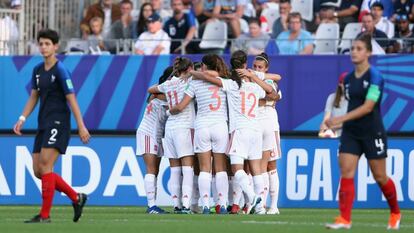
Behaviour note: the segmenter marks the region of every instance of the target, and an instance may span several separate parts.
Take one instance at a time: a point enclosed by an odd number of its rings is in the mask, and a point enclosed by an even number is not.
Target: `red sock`
[[[54,174],[56,182],[56,189],[57,191],[65,193],[72,201],[73,203],[77,203],[78,199],[77,194],[77,192],[72,189],[72,187],[67,184],[62,178],[62,177],[55,173]]]
[[[55,188],[55,177],[53,173],[46,173],[48,174],[44,174],[41,178],[42,184],[42,205],[40,214],[42,218],[48,218],[49,216],[53,201],[54,194]]]
[[[389,178],[386,184],[381,187],[381,189],[383,193],[386,198],[390,208],[391,212],[396,214],[400,213],[399,205],[398,205],[396,189],[394,183],[391,178]]]
[[[354,197],[355,196],[354,179],[352,178],[341,178],[340,182],[339,197],[339,205],[340,213],[343,218],[348,221],[351,221],[351,214]]]

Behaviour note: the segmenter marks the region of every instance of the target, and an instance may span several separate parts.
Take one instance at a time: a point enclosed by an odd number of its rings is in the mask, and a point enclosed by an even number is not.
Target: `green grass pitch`
[[[0,232],[11,233],[15,232],[46,233],[76,233],[80,232],[101,233],[136,233],[140,232],[181,233],[219,233],[246,232],[257,233],[264,232],[268,233],[273,232],[293,233],[308,232],[322,232],[333,231],[324,229],[324,224],[333,220],[338,213],[337,209],[281,209],[281,214],[268,216],[264,215],[182,215],[167,214],[163,215],[147,215],[143,207],[96,207],[86,206],[82,217],[78,223],[72,223],[72,206],[56,206],[52,208],[52,224],[24,224],[23,221],[33,216],[40,208],[36,206],[0,206]],[[365,210],[353,210],[353,224],[351,232],[375,233],[386,232],[386,226],[388,219],[388,210],[383,209]],[[414,210],[402,210],[403,215],[400,232],[414,232]]]

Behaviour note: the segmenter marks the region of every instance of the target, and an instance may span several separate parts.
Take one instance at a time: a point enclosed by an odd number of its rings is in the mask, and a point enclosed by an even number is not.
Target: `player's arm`
[[[90,136],[90,135],[83,121],[83,119],[81,113],[75,94],[71,93],[66,95],[67,102],[69,103],[70,108],[71,108],[78,126],[79,135],[83,143],[86,144],[89,142]]]
[[[214,76],[213,72],[209,72],[205,71],[206,72],[194,71],[190,71],[190,73],[196,81],[197,80],[202,80],[211,83],[220,87],[223,87],[223,84],[221,79],[217,78],[219,76]]]
[[[159,87],[159,85],[155,85],[153,86],[148,89],[148,93],[153,94],[160,94],[162,93],[158,87]]]
[[[280,75],[271,73],[265,73],[265,79],[270,79],[276,82],[279,82],[282,78]]]
[[[179,114],[181,112],[190,104],[192,99],[189,95],[185,94],[184,97],[180,103],[169,110],[170,114],[173,115]]]
[[[346,122],[351,120],[358,119],[372,112],[376,104],[379,100],[381,93],[380,89],[378,85],[370,85],[364,104],[353,110],[342,116],[339,116],[332,119],[328,121],[327,122],[328,127],[332,128],[332,127],[336,128],[340,125]]]
[[[275,92],[272,86],[268,84],[259,78],[255,73],[250,70],[242,69],[238,69],[235,71],[237,71],[239,75],[248,77],[250,80],[258,84],[266,93],[267,94],[271,94],[272,92],[276,93]]]
[[[13,129],[14,133],[18,135],[22,135],[21,130],[22,127],[27,117],[31,114],[37,103],[39,98],[39,94],[37,90],[34,89],[33,88],[29,97],[28,101],[27,101],[21,116],[14,126]]]

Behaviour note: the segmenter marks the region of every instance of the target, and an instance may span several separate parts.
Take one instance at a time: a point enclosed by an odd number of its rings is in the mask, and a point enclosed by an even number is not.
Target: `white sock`
[[[183,166],[182,169],[183,176],[182,189],[182,203],[184,208],[190,208],[192,197],[193,190],[193,186],[194,172],[192,167],[190,166]]]
[[[235,174],[235,180],[238,185],[240,185],[241,188],[243,192],[247,195],[248,199],[247,201],[250,203],[253,201],[255,194],[255,193],[252,186],[250,185],[249,184],[249,180],[248,176],[244,170],[238,170]]]
[[[200,192],[200,194],[203,208],[204,206],[209,207],[210,205],[210,201],[211,183],[212,177],[211,173],[205,172],[200,171],[198,185]]]
[[[269,189],[271,201],[270,208],[274,208],[274,209],[278,208],[277,206],[279,191],[279,179],[277,170],[276,169],[269,172]]]
[[[264,206],[267,206],[267,200],[269,192],[269,176],[267,172],[263,173],[262,174],[262,175],[264,183],[264,187],[263,202]]]
[[[260,173],[260,175],[253,176],[254,188],[256,195],[260,196],[262,199],[263,200],[264,191],[264,182],[263,177]],[[261,204],[263,205],[263,201],[262,200]]]
[[[191,205],[196,206],[198,206],[200,195],[198,184],[198,180],[199,176],[194,175],[193,182],[193,193]]]
[[[216,181],[215,176],[216,175],[212,176],[211,185],[211,189],[213,200],[214,205],[216,205],[218,202],[218,195],[216,185]]]
[[[243,193],[241,188],[239,184],[236,182],[236,178],[233,176],[232,184],[233,188],[232,186],[233,191],[232,195],[233,199],[233,204],[235,204],[241,206],[241,202],[242,196]]]
[[[234,204],[233,193],[234,190],[233,189],[234,183],[233,185],[234,177],[232,176],[230,176],[229,179],[228,183],[229,182],[228,188],[229,186],[228,197],[228,202],[231,207]]]
[[[171,170],[170,179],[168,183],[168,187],[172,198],[174,207],[182,208],[181,195],[181,191],[182,175],[182,171],[181,167],[171,167],[170,170]]]
[[[218,203],[220,206],[224,206],[227,207],[228,195],[229,189],[229,185],[227,172],[220,172],[216,173],[216,187],[218,194]]]
[[[152,206],[156,205],[156,176],[153,174],[146,174],[144,178],[144,182],[147,199],[148,205],[148,207],[152,207]]]

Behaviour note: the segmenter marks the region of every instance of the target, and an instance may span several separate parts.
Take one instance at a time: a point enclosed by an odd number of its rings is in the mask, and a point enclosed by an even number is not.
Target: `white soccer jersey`
[[[159,85],[158,88],[160,92],[165,93],[169,107],[170,109],[175,106],[182,101],[184,96],[184,92],[187,87],[190,80],[192,79],[184,80],[180,78],[174,77],[172,79],[165,82]],[[181,128],[194,128],[195,110],[193,100],[183,111],[176,115],[169,116],[165,126],[166,130]]]
[[[166,110],[165,105],[166,107],[166,102],[155,98],[148,103],[146,109],[145,113],[139,126],[137,131],[138,131],[152,137],[153,139],[157,140],[163,137],[165,123],[167,119]]]
[[[225,79],[221,79],[223,84],[223,90],[226,92],[229,106],[230,126],[230,133],[237,129],[241,129],[248,128],[256,130],[260,130],[257,118],[258,116],[258,100],[265,97],[265,91],[257,84],[253,82],[248,82],[242,81],[242,84],[240,88],[236,82],[232,80]]]
[[[197,104],[197,114],[195,122],[195,129],[199,129],[204,128],[220,123],[227,122],[228,118],[227,107],[227,98],[225,93],[222,88],[208,82],[200,80],[192,80],[187,88],[184,93],[193,98],[196,98]]]

